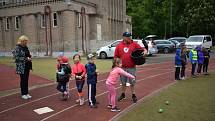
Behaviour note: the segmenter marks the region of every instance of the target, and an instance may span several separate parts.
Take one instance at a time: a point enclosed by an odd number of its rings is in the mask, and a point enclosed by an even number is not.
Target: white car
[[[118,44],[123,40],[117,40],[112,43],[106,46],[100,47],[102,48],[97,49],[97,57],[102,58],[100,59],[104,59],[110,57],[114,57],[115,47],[116,49],[117,44]],[[148,49],[149,47],[148,51],[149,49],[148,54],[149,54],[151,55],[156,53],[158,52],[157,47],[153,45],[152,47],[152,45],[148,43]],[[142,40],[134,39],[133,40],[133,41],[138,43],[141,47],[145,47],[144,46],[142,42]]]
[[[205,48],[209,50],[211,49],[212,45],[212,39],[210,35],[193,35],[195,36],[191,36],[186,40],[185,44],[188,50],[189,50],[198,46],[204,47]]]

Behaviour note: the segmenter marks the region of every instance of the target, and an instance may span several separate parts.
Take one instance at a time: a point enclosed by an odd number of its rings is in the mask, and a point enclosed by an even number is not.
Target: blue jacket
[[[181,66],[182,65],[181,56],[181,49],[179,47],[176,51],[175,60],[175,66]]]
[[[87,73],[87,83],[90,84],[96,84],[97,82],[97,76],[96,69],[96,65],[92,63],[89,63],[85,65],[85,66]]]
[[[204,60],[204,55],[201,49],[201,47],[197,47],[198,60],[198,64],[203,64]]]

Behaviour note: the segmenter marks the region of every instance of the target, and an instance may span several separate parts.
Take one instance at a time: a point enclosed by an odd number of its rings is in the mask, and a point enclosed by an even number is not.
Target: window
[[[21,3],[23,1],[21,0],[16,0],[17,3]]]
[[[45,28],[45,14],[42,14],[41,17],[41,28]]]
[[[20,19],[17,15],[15,18],[15,28],[16,30],[20,28]]]
[[[6,0],[1,0],[0,2],[0,6],[2,6],[6,5]]]
[[[207,42],[211,41],[211,37],[206,37]]]
[[[56,12],[54,13],[53,14],[53,26],[55,27],[59,26],[58,25],[57,17],[58,17]]]
[[[81,14],[79,13],[77,13],[77,22],[76,23],[77,27],[81,27]]]
[[[119,41],[116,42],[112,44],[111,43],[111,47],[115,47],[121,42]]]
[[[10,28],[9,18],[6,18],[6,23],[5,21],[6,26],[5,24],[6,28],[5,26],[6,30],[9,30]]]

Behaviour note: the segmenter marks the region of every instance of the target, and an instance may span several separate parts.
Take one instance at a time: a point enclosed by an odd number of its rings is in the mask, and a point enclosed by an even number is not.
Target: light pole
[[[172,0],[170,2],[170,37],[172,37]]]

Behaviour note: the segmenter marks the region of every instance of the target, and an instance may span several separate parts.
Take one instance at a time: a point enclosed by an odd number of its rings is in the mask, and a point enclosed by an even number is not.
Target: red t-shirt
[[[127,44],[124,42],[124,39],[123,41],[119,43],[116,47],[114,55],[114,59],[115,58],[117,57],[121,59],[122,63],[122,67],[125,68],[131,68],[135,67],[135,64],[131,58],[131,53],[136,49],[142,49],[142,47],[138,44],[132,40]]]

